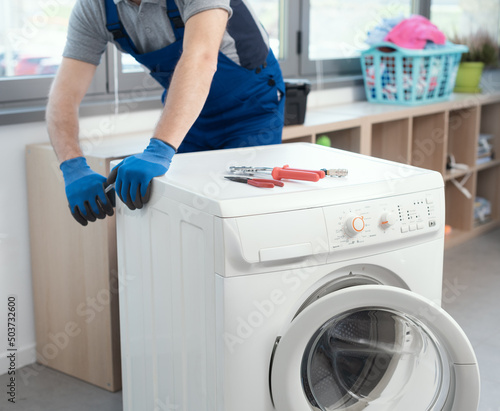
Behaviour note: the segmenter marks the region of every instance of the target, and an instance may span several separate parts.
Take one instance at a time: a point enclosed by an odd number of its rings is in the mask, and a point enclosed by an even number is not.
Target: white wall
[[[7,296],[12,294],[17,296],[17,368],[35,362],[35,338],[29,246],[29,237],[25,161],[25,146],[34,143],[49,142],[44,122],[0,127],[0,174],[1,178],[0,207],[0,375],[6,372],[8,367],[6,346],[7,342],[6,310],[7,304]],[[96,117],[82,119],[80,136],[85,137],[107,136],[119,134],[142,133],[146,136],[150,135],[159,115],[158,111],[138,112]],[[310,94],[308,100],[308,108],[336,103],[358,100],[363,94],[362,88],[347,88],[342,89],[318,91]]]
[[[5,373],[8,368],[7,355],[7,295],[17,295],[17,359],[16,368],[35,362],[35,338],[29,246],[29,236],[25,160],[25,148],[27,144],[49,142],[44,122],[0,127],[0,179],[1,183],[0,200],[0,375]],[[81,121],[81,137],[91,137],[144,132],[144,136],[149,136],[159,116],[159,110],[138,113],[86,118]]]
[[[7,370],[7,296],[13,294],[17,296],[17,340],[18,346],[17,363],[18,367],[35,361],[35,344],[29,251],[28,221],[24,150],[26,144],[49,141],[43,125],[34,123],[25,125],[0,127],[0,172],[1,180],[0,203],[0,352],[0,375]]]

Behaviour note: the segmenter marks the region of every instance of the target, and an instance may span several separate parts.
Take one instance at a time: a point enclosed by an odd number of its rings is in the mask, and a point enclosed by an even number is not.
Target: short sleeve
[[[77,0],[70,17],[67,35],[67,41],[62,56],[86,62],[91,64],[98,65],[102,56],[111,37],[105,26],[105,19],[104,2],[97,0]]]
[[[230,18],[232,14],[232,10],[230,6],[230,0],[176,0],[184,22],[194,15],[206,10],[215,9],[219,8],[227,11]]]

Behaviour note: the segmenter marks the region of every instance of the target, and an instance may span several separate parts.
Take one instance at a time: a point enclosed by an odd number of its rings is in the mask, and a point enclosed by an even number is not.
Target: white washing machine
[[[444,226],[444,203],[443,182],[439,173],[315,145],[292,144],[176,155],[169,173],[154,181],[153,197],[146,208],[132,212],[118,203],[117,219],[124,410],[241,411],[300,411],[367,410],[372,411],[477,410],[480,384],[476,357],[466,336],[454,320],[441,309]],[[324,178],[318,182],[286,181],[284,187],[260,188],[223,179],[230,165],[279,166],[286,164],[303,169],[348,168],[347,178]],[[447,298],[459,297],[459,287],[446,288]]]

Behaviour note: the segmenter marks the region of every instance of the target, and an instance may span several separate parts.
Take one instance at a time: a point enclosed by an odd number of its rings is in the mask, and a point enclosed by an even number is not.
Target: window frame
[[[117,88],[116,85],[118,84],[118,93],[131,93],[144,95],[148,95],[152,93],[160,94],[164,91],[160,84],[149,75],[149,71],[146,67],[142,72],[137,72],[123,73],[122,58],[123,53],[119,50],[110,42],[105,53],[105,58],[108,69],[107,92],[113,95],[117,92]]]
[[[276,56],[279,61],[283,76],[288,77],[293,76],[297,76],[299,72],[300,60],[299,54],[301,45],[300,40],[301,33],[300,26],[300,2],[297,0],[279,0],[279,16],[280,20],[279,24],[280,28],[280,55]]]
[[[41,76],[25,76],[0,78],[0,103],[18,103],[22,101],[29,101],[45,99],[47,96],[54,77],[53,75],[43,75]],[[101,64],[97,67],[96,72],[86,96],[92,96],[101,94],[106,92],[107,74],[106,64]]]

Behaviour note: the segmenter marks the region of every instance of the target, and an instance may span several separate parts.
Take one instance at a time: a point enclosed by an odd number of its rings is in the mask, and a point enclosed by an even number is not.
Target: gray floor
[[[112,393],[64,374],[45,367],[36,370],[34,375],[29,366],[17,371],[19,376],[17,380],[16,391],[17,396],[15,405],[7,402],[5,393],[7,382],[7,375],[0,376],[0,411],[118,411],[122,411],[122,398],[121,391],[117,393]]]
[[[500,261],[500,228],[477,238],[446,251],[445,256],[444,276],[445,282],[443,289],[450,297],[448,303],[443,303],[443,307],[457,320],[468,336],[475,350],[479,362],[481,378],[481,390],[480,411],[500,411]],[[449,287],[446,292],[446,281],[450,284],[458,284],[458,287]]]
[[[482,383],[482,395],[479,411],[500,411],[500,297],[500,228],[480,237],[446,251],[445,256],[444,307],[459,323],[468,335],[475,349],[480,364]],[[28,378],[28,385],[18,382],[17,391],[18,398],[15,406],[7,403],[5,397],[6,375],[0,376],[0,411],[8,410],[23,411],[117,411],[122,409],[122,393],[111,393],[55,371],[45,368],[36,376]]]

